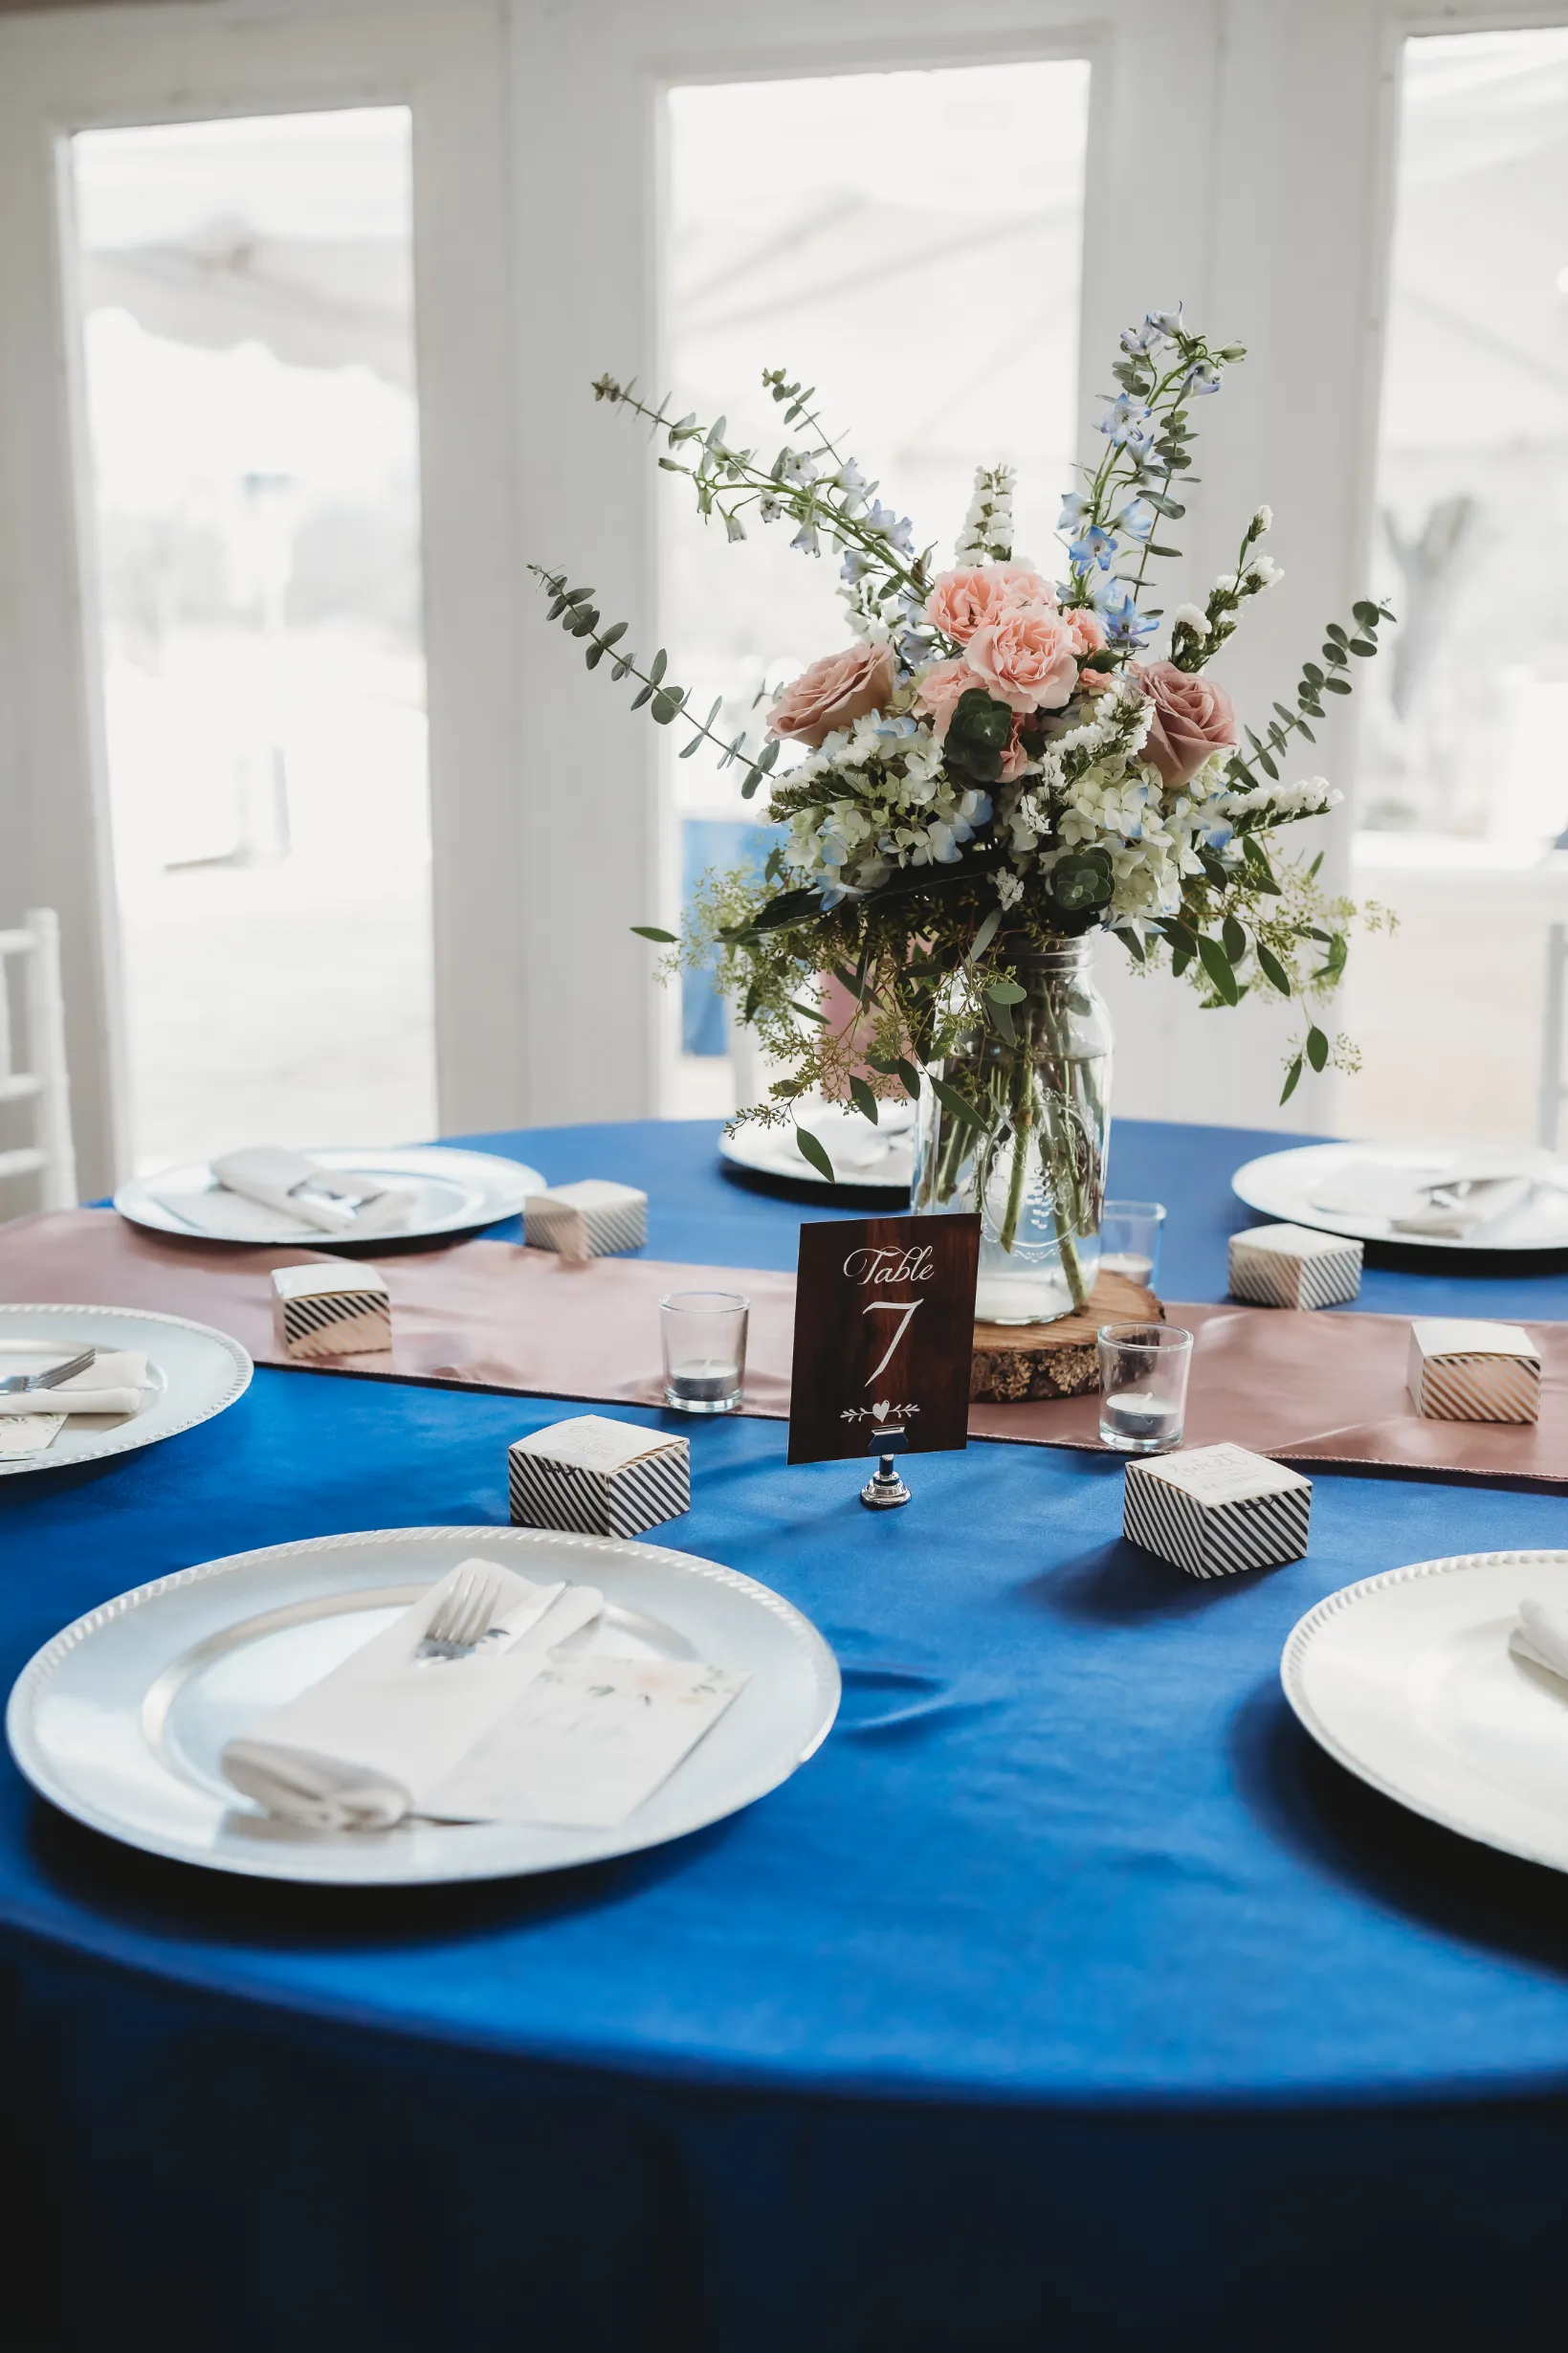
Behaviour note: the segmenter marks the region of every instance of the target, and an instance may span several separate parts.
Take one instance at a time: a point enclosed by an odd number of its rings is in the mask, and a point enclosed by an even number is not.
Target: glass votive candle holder
[[[687,1412],[702,1414],[733,1412],[742,1396],[750,1301],[740,1294],[693,1291],[669,1294],[660,1300],[665,1401],[669,1407]]]
[[[1101,1394],[1099,1428],[1101,1442],[1112,1450],[1135,1455],[1172,1451],[1182,1445],[1193,1340],[1191,1332],[1163,1323],[1109,1323],[1098,1331],[1097,1349]]]
[[[1165,1206],[1156,1202],[1107,1201],[1103,1205],[1099,1230],[1101,1246],[1100,1271],[1117,1274],[1140,1286],[1156,1288],[1162,1231],[1166,1215]]]

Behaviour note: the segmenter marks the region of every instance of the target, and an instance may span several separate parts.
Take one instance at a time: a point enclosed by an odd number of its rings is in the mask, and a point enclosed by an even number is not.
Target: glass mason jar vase
[[[1110,1126],[1112,1040],[1109,1014],[1093,985],[1091,936],[1040,949],[1028,943],[1011,959],[1024,999],[961,1034],[954,1051],[926,1074],[945,1080],[984,1117],[979,1127],[944,1107],[929,1084],[921,1087],[912,1205],[917,1213],[978,1212],[983,1219],[976,1320],[1011,1324],[1048,1322],[1083,1308],[1093,1288],[1100,1257],[1099,1232]]]

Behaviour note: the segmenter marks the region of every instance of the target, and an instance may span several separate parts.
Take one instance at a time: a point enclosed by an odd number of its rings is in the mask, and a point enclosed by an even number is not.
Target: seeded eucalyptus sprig
[[[552,598],[547,618],[560,621],[566,633],[585,642],[585,666],[592,671],[607,655],[612,658],[612,680],[633,677],[640,687],[631,703],[633,710],[651,704],[651,716],[657,724],[667,724],[678,718],[694,731],[678,757],[689,758],[706,739],[719,753],[720,770],[739,759],[748,762],[748,770],[740,790],[749,798],[772,769],[780,752],[779,740],[770,738],[754,756],[748,750],[744,728],[728,740],[714,731],[713,722],[722,706],[723,696],[717,697],[704,721],[687,707],[687,690],[669,679],[667,652],[660,648],[644,670],[635,655],[621,649],[629,625],[624,620],[602,630],[591,586],[567,588],[565,573],[550,573],[533,563],[528,566]],[[666,941],[674,935],[638,925],[644,936]]]
[[[1262,789],[1257,768],[1273,783],[1279,780],[1277,758],[1293,733],[1316,742],[1310,721],[1326,718],[1322,695],[1348,696],[1353,690],[1349,675],[1352,657],[1370,658],[1378,653],[1377,631],[1381,623],[1394,621],[1389,607],[1359,599],[1353,606],[1355,634],[1336,622],[1328,623],[1321,651],[1327,669],[1316,663],[1304,663],[1292,711],[1277,701],[1273,706],[1275,716],[1262,739],[1250,727],[1244,730],[1252,754],[1249,759],[1239,752],[1227,763],[1226,773],[1240,788]]]

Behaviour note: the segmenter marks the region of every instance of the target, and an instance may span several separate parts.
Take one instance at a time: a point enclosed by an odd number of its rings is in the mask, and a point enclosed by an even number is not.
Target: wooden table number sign
[[[894,1216],[803,1225],[799,1252],[788,1459],[790,1464],[961,1449],[966,1445],[980,1219],[959,1214],[931,1217]],[[874,1479],[864,1496],[869,1502],[903,1502],[908,1495],[884,1459],[881,1494]]]

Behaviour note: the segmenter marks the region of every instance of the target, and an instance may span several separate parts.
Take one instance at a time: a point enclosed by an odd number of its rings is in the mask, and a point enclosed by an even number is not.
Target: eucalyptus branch
[[[1238,751],[1226,765],[1226,774],[1239,787],[1263,791],[1254,765],[1273,783],[1279,780],[1277,757],[1292,734],[1315,742],[1310,720],[1322,721],[1326,715],[1321,698],[1325,692],[1347,697],[1353,690],[1349,675],[1352,657],[1372,658],[1378,651],[1377,631],[1381,623],[1395,619],[1389,607],[1358,599],[1352,608],[1357,633],[1353,634],[1336,622],[1328,624],[1321,652],[1328,670],[1313,662],[1304,663],[1293,710],[1277,701],[1272,707],[1275,715],[1262,739],[1249,727],[1244,731],[1252,753],[1249,759]],[[1244,572],[1230,590],[1223,588],[1214,594],[1247,594]]]
[[[748,773],[741,786],[743,797],[750,798],[777,762],[781,744],[773,738],[754,756],[747,752],[745,729],[730,740],[715,732],[711,723],[722,706],[723,697],[718,697],[703,721],[687,705],[687,690],[669,681],[667,651],[659,649],[645,671],[634,655],[620,650],[629,624],[620,621],[601,632],[599,610],[591,605],[592,588],[567,588],[565,573],[550,573],[535,563],[527,566],[552,598],[547,618],[560,621],[567,634],[586,642],[585,666],[592,671],[607,654],[613,661],[612,680],[634,677],[642,690],[632,699],[632,710],[651,703],[651,717],[661,725],[679,718],[695,732],[678,757],[689,758],[705,739],[720,753],[720,770],[736,760],[748,760]]]
[[[804,417],[820,435],[817,450],[782,449],[770,468],[762,468],[754,450],[736,450],[725,441],[725,418],[705,429],[693,414],[671,421],[668,396],[656,411],[607,374],[593,382],[595,397],[625,408],[647,421],[653,433],[664,430],[671,452],[698,441],[702,449],[695,467],[668,455],[659,456],[661,470],[685,474],[697,487],[699,509],[706,514],[716,505],[728,522],[741,504],[758,504],[765,522],[784,512],[802,527],[796,543],[813,553],[817,528],[824,527],[839,546],[855,551],[872,570],[880,569],[918,604],[929,586],[923,554],[904,565],[885,526],[873,520],[883,511],[873,504],[869,519],[851,511],[873,497],[877,484],[861,482],[852,461],[842,456],[814,415],[792,397],[802,388],[782,383],[782,371],[770,371],[762,379],[776,399],[793,400],[785,418]],[[825,454],[834,460],[834,476],[823,478],[814,472],[817,455]],[[734,485],[735,493],[726,511],[719,485]],[[790,471],[807,465],[814,471],[792,480]],[[741,536],[737,520],[730,535]]]

